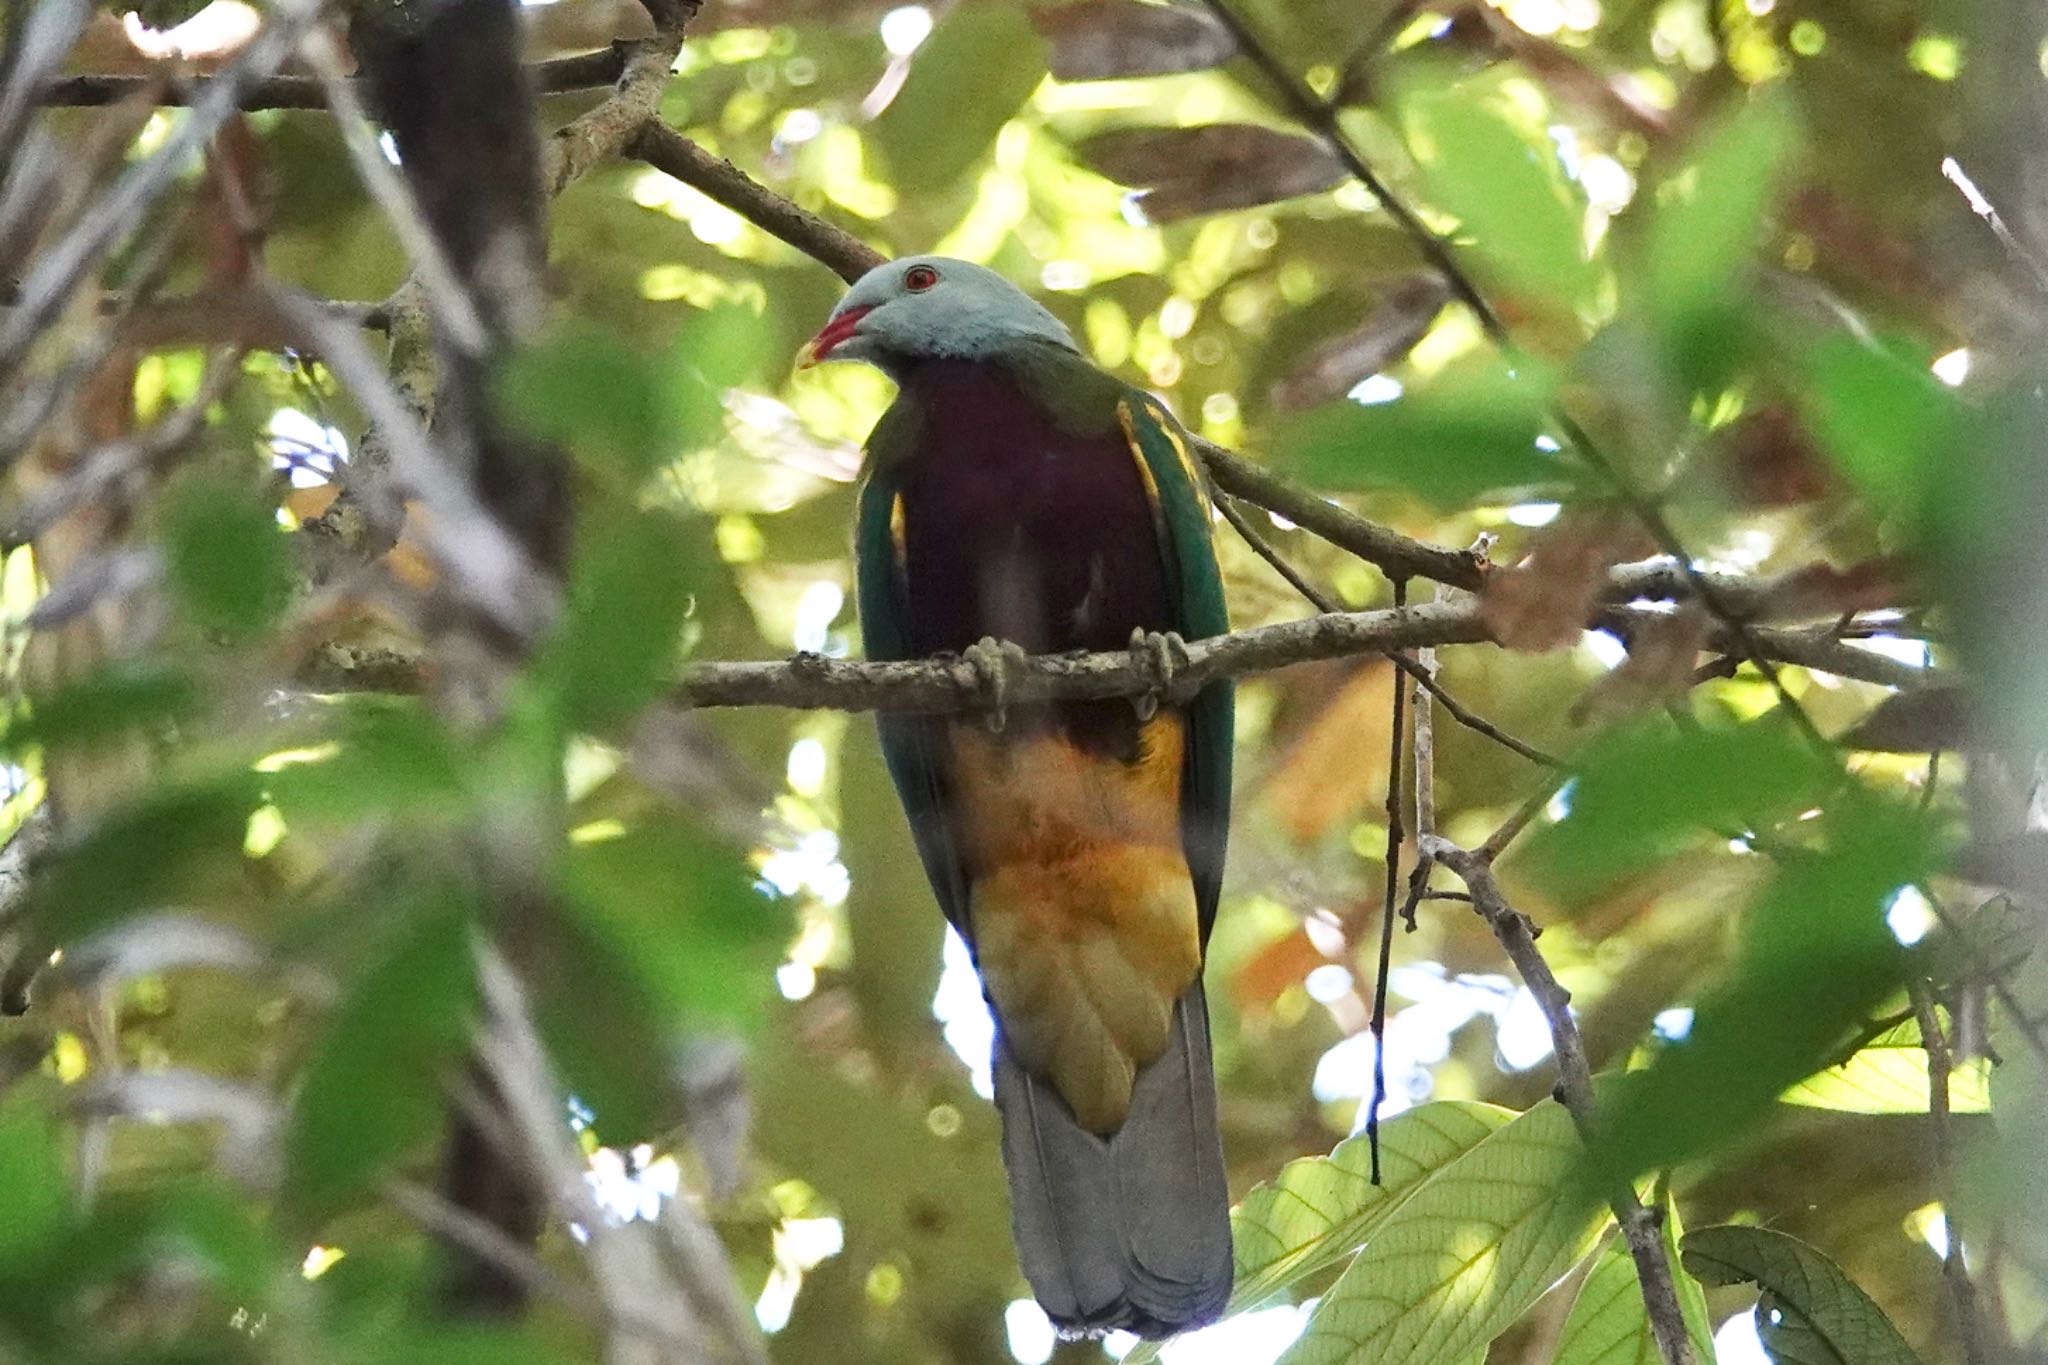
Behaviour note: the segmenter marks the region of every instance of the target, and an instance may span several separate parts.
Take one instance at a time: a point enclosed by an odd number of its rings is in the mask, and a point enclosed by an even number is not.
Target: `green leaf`
[[[375,816],[428,818],[443,822],[459,818],[472,802],[466,759],[445,726],[416,698],[364,696],[346,698],[334,704],[330,742],[278,755],[259,764],[272,799],[290,816],[347,821]]]
[[[1951,441],[1956,438],[1963,414],[1954,396],[1929,372],[1927,360],[1906,343],[1875,345],[1836,335],[1822,341],[1811,351],[1804,394],[1808,419],[1834,463],[1879,512],[1912,516],[1927,504],[1937,472],[1947,473]]]
[[[1236,1274],[1232,1311],[1252,1307],[1319,1269],[1355,1252],[1371,1233],[1436,1171],[1466,1152],[1514,1117],[1512,1111],[1474,1102],[1443,1101],[1417,1106],[1387,1121],[1381,1129],[1382,1184],[1370,1184],[1370,1142],[1363,1134],[1342,1141],[1327,1157],[1306,1157],[1288,1163],[1274,1180],[1255,1187],[1232,1213]]]
[[[896,186],[907,193],[930,193],[960,182],[1038,86],[1047,73],[1048,47],[1023,8],[1006,5],[969,5],[949,10],[916,52],[903,87],[871,126],[871,134],[890,168]]]
[[[692,601],[692,583],[703,552],[701,529],[664,511],[626,510],[585,526],[570,579],[567,616],[537,667],[544,686],[557,698],[563,721],[573,729],[597,729],[634,713],[654,699],[673,676],[681,645],[681,630]]]
[[[1753,93],[1735,112],[1702,132],[1683,168],[1657,187],[1646,243],[1644,293],[1664,333],[1678,347],[1687,348],[1688,338],[1701,330],[1714,331],[1734,301],[1743,297],[1740,284],[1748,277],[1766,212],[1777,189],[1779,169],[1797,141],[1798,131],[1788,100],[1769,89]]]
[[[87,747],[127,735],[136,728],[157,725],[188,715],[197,699],[191,678],[181,670],[160,661],[146,660],[109,665],[52,693],[35,697],[26,713],[17,715],[6,727],[4,743],[7,754],[18,758],[29,750]]]
[[[469,1047],[477,991],[470,917],[452,905],[426,902],[414,910],[416,922],[385,958],[362,974],[334,1014],[307,1071],[289,1123],[287,1189],[303,1206],[317,1215],[331,1212],[384,1168],[429,1139],[442,1125],[445,1084]]]
[[[647,822],[616,837],[572,845],[564,857],[561,875],[565,906],[577,924],[640,980],[656,1003],[677,1019],[755,1019],[759,1014],[774,964],[792,926],[785,906],[753,889],[751,873],[740,854],[675,819]]]
[[[1897,888],[1928,876],[1938,862],[1935,839],[1916,813],[1851,789],[1823,819],[1806,824],[1823,846],[1787,856],[1759,900],[1746,911],[1742,946],[1727,978],[1699,1003],[1688,1037],[1658,1052],[1647,1069],[1620,1077],[1604,1100],[1593,1151],[1600,1180],[1623,1179],[1696,1156],[1762,1120],[1783,1090],[1819,1069],[1877,1004],[1904,984],[1905,955],[1885,923],[1886,907]]]
[[[1594,1265],[1583,1285],[1561,1330],[1551,1365],[1659,1365],[1662,1359],[1646,1309],[1634,1257],[1624,1238],[1616,1236]],[[1702,1365],[1711,1365],[1715,1358],[1708,1309],[1700,1284],[1680,1267],[1677,1209],[1667,1199],[1661,1207],[1664,1251],[1695,1354]]]
[[[1789,817],[1818,802],[1837,779],[1837,769],[1823,760],[1774,712],[1741,726],[1675,730],[1660,718],[1601,737],[1587,751],[1565,796],[1569,811],[1563,818],[1534,832],[1526,842],[1523,865],[1565,897],[1586,897],[1622,876],[1638,872],[1711,835],[1722,837]]]
[[[239,878],[249,813],[260,803],[252,775],[240,771],[219,778],[155,787],[132,803],[105,813],[77,842],[66,845],[34,882],[31,892],[33,913],[56,942],[73,941],[134,910],[185,901],[202,903]]]
[[[1908,1022],[1871,1041],[1843,1063],[1806,1077],[1780,1096],[1781,1102],[1808,1107],[1865,1114],[1926,1113],[1929,1109],[1930,1069],[1917,1025]],[[1952,1067],[1949,1080],[1949,1108],[1956,1113],[1989,1112],[1990,1059],[1978,1056]]]
[[[1375,1365],[1433,1365],[1470,1356],[1513,1322],[1592,1247],[1608,1217],[1604,1205],[1579,1191],[1568,1177],[1583,1157],[1572,1121],[1560,1105],[1547,1100],[1497,1130],[1433,1175],[1374,1231],[1364,1249],[1323,1296],[1303,1335],[1282,1358],[1282,1365],[1333,1365],[1337,1362],[1371,1362]]]
[[[292,571],[285,534],[277,521],[276,505],[256,497],[240,482],[211,477],[192,477],[178,481],[167,498],[164,526],[164,546],[169,582],[190,616],[202,629],[241,639],[266,628],[279,616],[290,599]]]
[[[66,1234],[75,1222],[66,1172],[48,1099],[23,1086],[0,1103],[0,1203],[8,1212],[0,1221],[0,1274],[9,1277],[30,1271],[34,1263],[49,1252],[54,1239]]]
[[[1576,308],[1591,304],[1601,273],[1588,259],[1585,242],[1586,203],[1560,166],[1555,145],[1543,121],[1521,113],[1517,101],[1503,90],[1506,77],[1491,74],[1449,86],[1410,88],[1399,106],[1409,143],[1435,203],[1457,216],[1483,269],[1513,291]]]
[[[1344,1140],[1326,1157],[1303,1157],[1289,1162],[1274,1180],[1256,1185],[1231,1213],[1236,1277],[1228,1311],[1232,1314],[1253,1309],[1276,1294],[1351,1255],[1434,1174],[1516,1117],[1513,1111],[1472,1101],[1438,1101],[1414,1107],[1388,1120],[1381,1128],[1381,1185],[1371,1184],[1371,1143],[1363,1133]],[[1145,1365],[1159,1356],[1159,1344],[1143,1343],[1125,1358],[1124,1365]]]
[[[586,461],[635,485],[681,451],[665,397],[662,371],[655,361],[603,329],[585,326],[549,337],[507,359],[496,377],[496,390],[503,412],[527,433],[565,445]]]
[[[1783,1365],[1920,1365],[1917,1357],[1881,1309],[1824,1254],[1787,1234],[1757,1227],[1721,1226],[1693,1232],[1683,1240],[1684,1267],[1709,1286],[1755,1282],[1762,1292],[1757,1309],[1759,1332],[1768,1353]]]
[[[1276,454],[1300,477],[1322,489],[1339,492],[1395,488],[1410,491],[1443,511],[1480,503],[1566,497],[1584,472],[1536,444],[1545,431],[1548,385],[1541,377],[1512,371],[1490,357],[1437,376],[1413,392],[1384,403],[1333,402],[1283,421],[1273,438]]]

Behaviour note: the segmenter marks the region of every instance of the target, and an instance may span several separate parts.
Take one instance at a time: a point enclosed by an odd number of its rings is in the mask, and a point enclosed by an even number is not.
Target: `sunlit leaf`
[[[1583,307],[1592,299],[1601,272],[1589,261],[1585,241],[1586,205],[1580,192],[1564,175],[1552,137],[1541,121],[1522,116],[1491,76],[1452,86],[1417,86],[1407,91],[1399,110],[1432,200],[1459,218],[1469,254],[1480,259],[1482,271],[1510,290],[1570,307]]]
[[[1773,1359],[1784,1365],[1919,1365],[1919,1360],[1881,1309],[1824,1254],[1787,1234],[1760,1227],[1726,1226],[1698,1230],[1684,1237],[1683,1258],[1687,1270],[1709,1285],[1756,1283],[1762,1292],[1757,1313],[1760,1336]]]
[[[1047,71],[1047,44],[1021,9],[1003,5],[967,5],[949,10],[916,52],[903,87],[872,125],[872,134],[900,189],[929,192],[955,183],[991,147],[998,132],[1037,87]]]
[[[364,972],[331,1018],[293,1106],[288,1135],[287,1188],[300,1205],[315,1213],[329,1213],[388,1165],[429,1139],[440,1128],[446,1108],[446,1088],[468,1047],[476,1000],[475,958],[469,917],[449,907],[426,904],[416,910],[416,922],[383,959]]]
[[[1335,1365],[1339,1362],[1371,1362],[1375,1365],[1437,1365],[1480,1349],[1521,1314],[1591,1248],[1608,1216],[1603,1204],[1578,1192],[1568,1178],[1583,1156],[1571,1119],[1561,1106],[1548,1100],[1493,1132],[1431,1177],[1374,1231],[1364,1249],[1323,1296],[1302,1337],[1282,1358],[1283,1365]]]
[[[1910,1024],[1894,1029],[1865,1045],[1845,1062],[1806,1077],[1780,1096],[1781,1102],[1808,1107],[1865,1114],[1924,1113],[1929,1111],[1930,1068],[1917,1025]],[[1958,1060],[1949,1076],[1949,1106],[1954,1113],[1989,1112],[1990,1059],[1978,1057]]]
[[[1617,1235],[1597,1260],[1582,1286],[1558,1337],[1551,1365],[1660,1365],[1662,1358],[1647,1312],[1635,1259],[1626,1241]],[[1715,1358],[1707,1306],[1700,1284],[1681,1267],[1679,1252],[1680,1226],[1676,1209],[1668,1199],[1661,1205],[1663,1249],[1695,1355],[1702,1365],[1711,1365]]]
[[[1232,1213],[1236,1272],[1233,1309],[1253,1307],[1272,1294],[1351,1253],[1432,1174],[1471,1149],[1513,1117],[1512,1111],[1478,1103],[1445,1101],[1418,1106],[1389,1119],[1380,1130],[1382,1184],[1371,1184],[1370,1142],[1363,1134],[1344,1140],[1326,1157],[1303,1157],[1287,1164],[1273,1181],[1256,1186]]]

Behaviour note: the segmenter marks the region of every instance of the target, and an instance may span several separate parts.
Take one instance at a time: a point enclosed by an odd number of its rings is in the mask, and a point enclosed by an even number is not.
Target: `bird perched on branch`
[[[940,907],[971,949],[996,1021],[995,1080],[1019,1261],[1040,1303],[1063,1332],[1164,1336],[1214,1319],[1229,1297],[1233,1262],[1201,967],[1222,881],[1230,789],[1233,696],[1225,681],[1178,702],[1168,684],[1182,641],[1228,630],[1203,478],[1174,419],[1152,398],[1093,367],[1053,315],[992,271],[960,260],[920,256],[875,267],[851,288],[807,350],[806,363],[854,358],[881,367],[901,389],[868,441],[856,532],[858,603],[868,656],[885,661],[963,654],[985,680],[989,709],[953,717],[885,715],[879,724],[886,757]],[[1022,654],[1129,647],[1162,679],[1154,697],[1004,708],[1004,676]]]

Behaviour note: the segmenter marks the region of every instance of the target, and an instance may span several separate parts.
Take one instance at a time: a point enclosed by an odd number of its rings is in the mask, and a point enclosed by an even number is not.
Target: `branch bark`
[[[1570,1006],[1570,994],[1560,985],[1537,946],[1533,924],[1507,902],[1493,874],[1491,852],[1469,850],[1432,835],[1422,841],[1424,856],[1455,873],[1465,882],[1474,906],[1505,950],[1548,1022],[1559,1073],[1557,1095],[1584,1136],[1593,1117],[1592,1071]],[[1695,1365],[1696,1360],[1661,1233],[1660,1216],[1642,1204],[1631,1188],[1624,1184],[1610,1193],[1609,1200],[1633,1260],[1650,1325],[1665,1365]]]
[[[207,83],[163,78],[158,75],[88,73],[61,77],[51,83],[38,101],[43,107],[104,107],[144,98],[163,107],[185,107],[197,102]],[[540,62],[530,68],[530,78],[537,93],[557,93],[602,88],[615,83],[626,66],[625,43],[602,50]],[[247,84],[237,92],[236,107],[246,111],[269,110],[316,110],[328,107],[327,92],[321,79],[312,76],[278,75]]]

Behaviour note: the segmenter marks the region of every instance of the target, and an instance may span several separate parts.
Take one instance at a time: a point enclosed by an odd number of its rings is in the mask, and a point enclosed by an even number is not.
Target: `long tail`
[[[1058,1093],[1017,1064],[999,1037],[995,1050],[995,1098],[1003,1120],[1002,1146],[1011,1192],[1014,1233],[1023,1269],[1039,1302],[1062,1332],[1095,1335],[1122,1329],[1146,1337],[1168,1336],[1215,1320],[1226,1304],[1232,1284],[1232,1251],[1205,998],[1199,979],[1178,1001],[1168,1049],[1137,1076],[1130,1114],[1115,1135],[1106,1139],[1081,1128]]]

